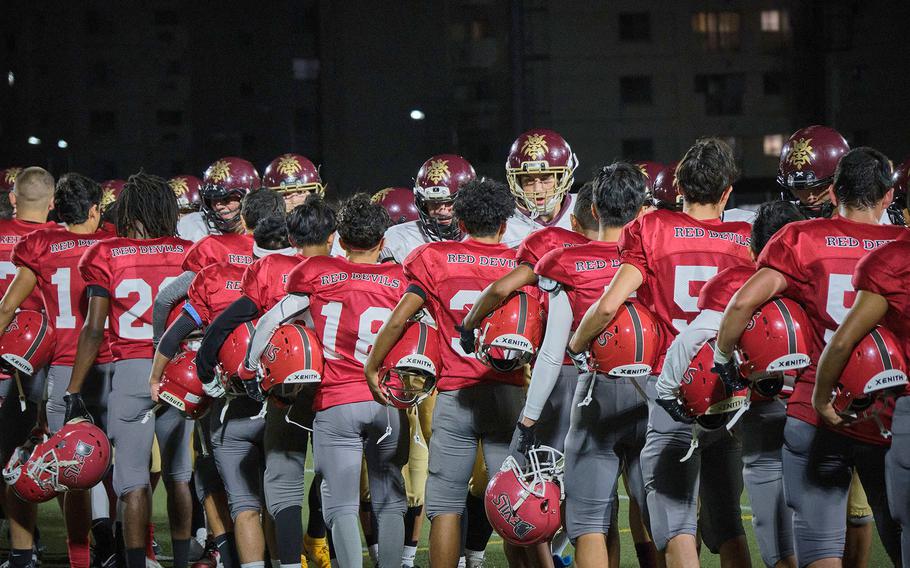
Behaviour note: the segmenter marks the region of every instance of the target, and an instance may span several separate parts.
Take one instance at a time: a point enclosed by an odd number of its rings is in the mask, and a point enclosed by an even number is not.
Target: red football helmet
[[[126,181],[122,179],[110,179],[101,183],[102,191],[102,197],[100,203],[100,207],[102,211],[106,210],[109,207],[118,199],[124,188]]]
[[[227,391],[245,395],[245,390],[242,385],[236,383],[235,380],[239,380],[236,372],[240,364],[244,361],[251,338],[255,330],[255,321],[249,321],[240,325],[231,332],[219,349],[216,373]]]
[[[577,158],[564,138],[554,131],[545,129],[534,129],[521,134],[512,144],[505,166],[508,184],[519,205],[535,217],[542,214],[551,214],[571,187],[574,180],[574,172],[578,164]],[[556,179],[554,189],[541,198],[543,202],[539,204],[537,196],[527,196],[519,177],[527,174],[553,174]]]
[[[229,232],[234,230],[240,221],[240,207],[230,218],[225,218],[214,209],[213,202],[235,196],[241,198],[250,192],[259,189],[261,185],[259,174],[255,167],[247,160],[236,157],[226,157],[216,161],[207,168],[204,174],[201,190],[201,210],[207,221],[216,229],[222,232]]]
[[[429,236],[436,240],[459,240],[461,236],[457,220],[452,217],[431,217],[428,207],[430,203],[451,203],[460,186],[476,178],[476,174],[470,163],[460,156],[452,154],[442,154],[433,156],[423,163],[418,172],[414,187],[415,202],[418,209],[419,219]]]
[[[550,541],[562,524],[560,506],[563,495],[562,489],[563,455],[552,447],[542,446],[529,450],[528,455],[528,466],[522,469],[511,456],[507,457],[500,471],[491,478],[486,488],[484,496],[485,511],[490,524],[505,541],[518,546],[526,546]]]
[[[10,168],[0,169],[0,192],[7,193],[13,190],[16,178],[23,168],[19,167],[8,167]]]
[[[751,381],[756,392],[764,397],[773,397],[786,389],[785,395],[792,393],[794,381],[800,370],[810,366],[809,345],[812,332],[808,316],[800,305],[788,298],[776,298],[762,305],[753,315],[740,338],[737,356],[740,371],[743,377]],[[785,375],[790,377],[791,381],[785,380]]]
[[[682,210],[683,202],[683,197],[676,178],[676,170],[679,163],[675,161],[663,167],[655,176],[652,185],[652,194],[653,204],[658,208],[674,210]]]
[[[181,213],[190,213],[198,210],[201,202],[201,193],[202,181],[197,177],[190,175],[182,175],[171,178],[168,183],[177,198],[178,204]]]
[[[316,384],[321,382],[324,369],[324,359],[322,347],[315,332],[307,327],[297,324],[289,323],[282,325],[276,329],[260,358],[262,373],[261,386],[264,392],[284,397],[294,397],[304,384]]]
[[[906,359],[900,348],[900,342],[888,329],[879,326],[874,329],[858,343],[851,354],[835,389],[832,403],[837,413],[858,414],[870,408],[877,398],[891,394],[900,394],[904,392],[908,383]]]
[[[814,125],[799,130],[792,135],[782,148],[777,179],[778,183],[784,188],[791,191],[801,202],[809,204],[808,199],[811,194],[828,187],[831,183],[839,160],[850,149],[843,136],[834,129],[824,126]]]
[[[0,367],[12,374],[15,369],[30,376],[50,362],[55,342],[54,331],[48,322],[47,318],[41,313],[29,310],[21,310],[15,314],[14,318],[7,327],[0,339]]]
[[[656,362],[663,344],[663,334],[656,319],[650,311],[638,304],[626,302],[613,319],[592,342],[590,349],[591,354],[590,367],[600,373],[614,377],[636,377],[649,375]]]
[[[202,417],[208,412],[212,399],[206,395],[201,382],[197,375],[195,361],[196,351],[185,351],[178,354],[168,363],[163,372],[159,390],[159,398],[178,409],[187,417],[194,420]]]
[[[34,430],[25,444],[14,449],[10,458],[3,469],[3,475],[5,483],[13,488],[17,495],[24,501],[34,503],[40,503],[48,501],[57,495],[56,489],[48,484],[39,485],[35,479],[27,474],[26,466],[36,447],[46,441],[47,437],[39,431]]]
[[[110,441],[102,430],[89,421],[65,424],[57,433],[35,447],[27,459],[23,462],[20,455],[13,458],[4,471],[4,478],[13,480],[12,484],[17,493],[27,501],[40,502],[45,501],[59,492],[70,490],[87,490],[100,482],[107,472],[111,463],[111,448]]]
[[[441,361],[438,332],[435,328],[421,322],[410,322],[401,337],[386,357],[379,372],[381,390],[394,407],[404,409],[415,406],[432,393],[436,385],[440,370]]]
[[[379,203],[388,213],[393,225],[418,220],[420,216],[419,211],[415,203],[413,191],[403,187],[389,187],[379,191],[372,196],[371,201],[374,203]]]
[[[509,372],[529,363],[536,354],[542,341],[545,312],[538,300],[521,291],[517,291],[500,306],[484,318],[479,327],[480,332],[476,344],[476,358],[481,362],[499,372]]]
[[[325,188],[323,184],[317,167],[306,157],[298,154],[286,153],[272,160],[265,169],[262,182],[264,187],[283,194],[288,193],[309,192],[323,196]]]
[[[743,389],[730,394],[722,380],[711,370],[714,365],[714,347],[715,341],[711,340],[703,345],[691,362],[681,381],[678,396],[687,413],[706,429],[714,429],[724,426],[732,415],[746,403],[748,396],[748,389]]]

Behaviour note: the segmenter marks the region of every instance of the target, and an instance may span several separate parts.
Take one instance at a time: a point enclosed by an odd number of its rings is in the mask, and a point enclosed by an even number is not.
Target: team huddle
[[[726,566],[751,566],[740,497],[746,490],[761,561],[773,567],[867,565],[874,526],[893,564],[910,566],[910,408],[906,356],[910,332],[910,292],[903,286],[910,255],[907,202],[909,160],[897,168],[875,148],[851,148],[833,128],[812,126],[797,131],[783,148],[778,177],[782,197],[750,211],[726,207],[738,173],[730,146],[717,138],[700,139],[674,164],[616,162],[598,170],[590,183],[573,188],[578,160],[563,136],[544,128],[525,132],[510,147],[504,184],[477,175],[468,160],[453,154],[433,155],[418,170],[413,188],[390,188],[330,205],[317,166],[297,153],[278,156],[260,176],[253,164],[236,156],[218,159],[202,175],[165,179],[142,172],[101,184],[74,172],[55,179],[43,169],[6,170],[11,210],[0,224],[0,329],[2,504],[10,529],[12,568],[36,566],[37,504],[58,497],[66,524],[68,557],[73,568],[156,568],[151,494],[160,480],[165,488],[174,567],[363,566],[362,536],[375,565],[413,567],[425,517],[430,523],[429,557],[432,567],[480,567],[494,530],[511,567],[566,566],[569,542],[579,568],[619,566],[619,479],[630,501],[628,522],[640,566],[698,567],[702,544]],[[316,477],[306,487],[308,445]]]

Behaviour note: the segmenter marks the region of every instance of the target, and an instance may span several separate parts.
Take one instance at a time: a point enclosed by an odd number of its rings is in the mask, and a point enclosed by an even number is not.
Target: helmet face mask
[[[418,194],[415,198],[415,202],[418,212],[418,217],[426,232],[435,240],[460,240],[463,236],[458,222],[453,213],[445,216],[433,210],[443,206],[451,207],[454,203],[454,198],[447,196],[443,198],[431,199]]]
[[[396,408],[402,409],[416,406],[433,392],[436,384],[436,377],[432,374],[418,369],[394,368],[386,371],[380,379],[380,387],[383,392]]]
[[[577,158],[564,138],[554,131],[543,129],[535,129],[523,133],[513,142],[505,165],[507,183],[519,206],[533,218],[552,215],[570,189],[574,181],[574,172],[578,164]]]
[[[258,172],[252,164],[246,160],[236,157],[225,157],[211,164],[204,173],[203,184],[200,190],[201,204],[201,212],[211,227],[223,233],[236,231],[240,227],[241,217],[240,201],[247,193],[259,189],[261,182]],[[231,206],[225,210],[218,205],[237,200],[236,211]]]
[[[460,186],[477,178],[471,163],[461,157],[453,154],[440,154],[431,157],[423,163],[418,171],[413,189],[415,203],[417,208],[419,224],[432,240],[460,240],[462,236],[458,222],[454,215],[443,216],[433,209],[453,203]]]
[[[499,372],[511,372],[530,362],[536,354],[542,341],[544,314],[543,309],[538,300],[519,290],[511,296],[496,309],[485,317],[480,326],[480,331],[476,343],[476,358],[481,362]]]
[[[800,129],[787,140],[781,151],[777,180],[779,185],[805,205],[816,206],[828,201],[827,188],[832,182],[838,161],[849,149],[847,142],[840,133],[829,127],[815,125]]]
[[[413,407],[432,394],[436,386],[440,364],[439,339],[437,330],[423,322],[416,321],[408,323],[401,337],[386,357],[379,372],[381,390],[392,405],[401,410]]]

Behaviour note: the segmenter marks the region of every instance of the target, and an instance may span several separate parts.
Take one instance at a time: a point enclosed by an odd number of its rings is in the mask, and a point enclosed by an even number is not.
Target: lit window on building
[[[780,155],[784,142],[784,135],[780,134],[770,134],[763,137],[763,153],[767,156],[772,156],[776,157]]]
[[[736,12],[699,12],[692,15],[692,28],[700,40],[704,49],[710,51],[735,50],[740,47],[740,15]]]
[[[785,32],[789,30],[788,12],[781,10],[765,10],[761,12],[761,32],[776,33]]]

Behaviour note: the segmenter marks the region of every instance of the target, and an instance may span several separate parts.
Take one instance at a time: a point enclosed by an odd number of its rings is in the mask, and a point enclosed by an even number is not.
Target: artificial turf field
[[[67,566],[64,530],[62,516],[55,500],[42,505],[39,512],[39,524],[46,549],[43,558],[43,566]],[[627,518],[628,500],[621,498],[620,530],[621,534],[621,567],[626,568],[637,568],[638,565],[628,527]],[[154,507],[154,518],[158,540],[168,554],[170,543],[165,510],[165,492],[160,485],[155,494]],[[751,517],[746,494],[742,499],[744,524],[749,540],[753,566],[758,567],[763,566],[751,527]],[[502,551],[501,541],[495,534],[486,552],[486,566],[490,568],[507,567]],[[869,567],[881,567],[891,565],[876,535],[874,539],[872,554]],[[429,522],[424,524],[424,533],[417,556],[417,565],[425,568],[429,566],[426,546],[428,541]],[[711,567],[720,566],[719,559],[703,547],[701,558],[702,566]],[[9,548],[7,538],[5,534],[0,537],[0,544],[5,549]],[[313,473],[307,473],[308,485]],[[370,561],[366,559],[364,565],[371,566]],[[169,562],[161,562],[165,567],[169,566]],[[6,558],[5,551],[2,558]]]

